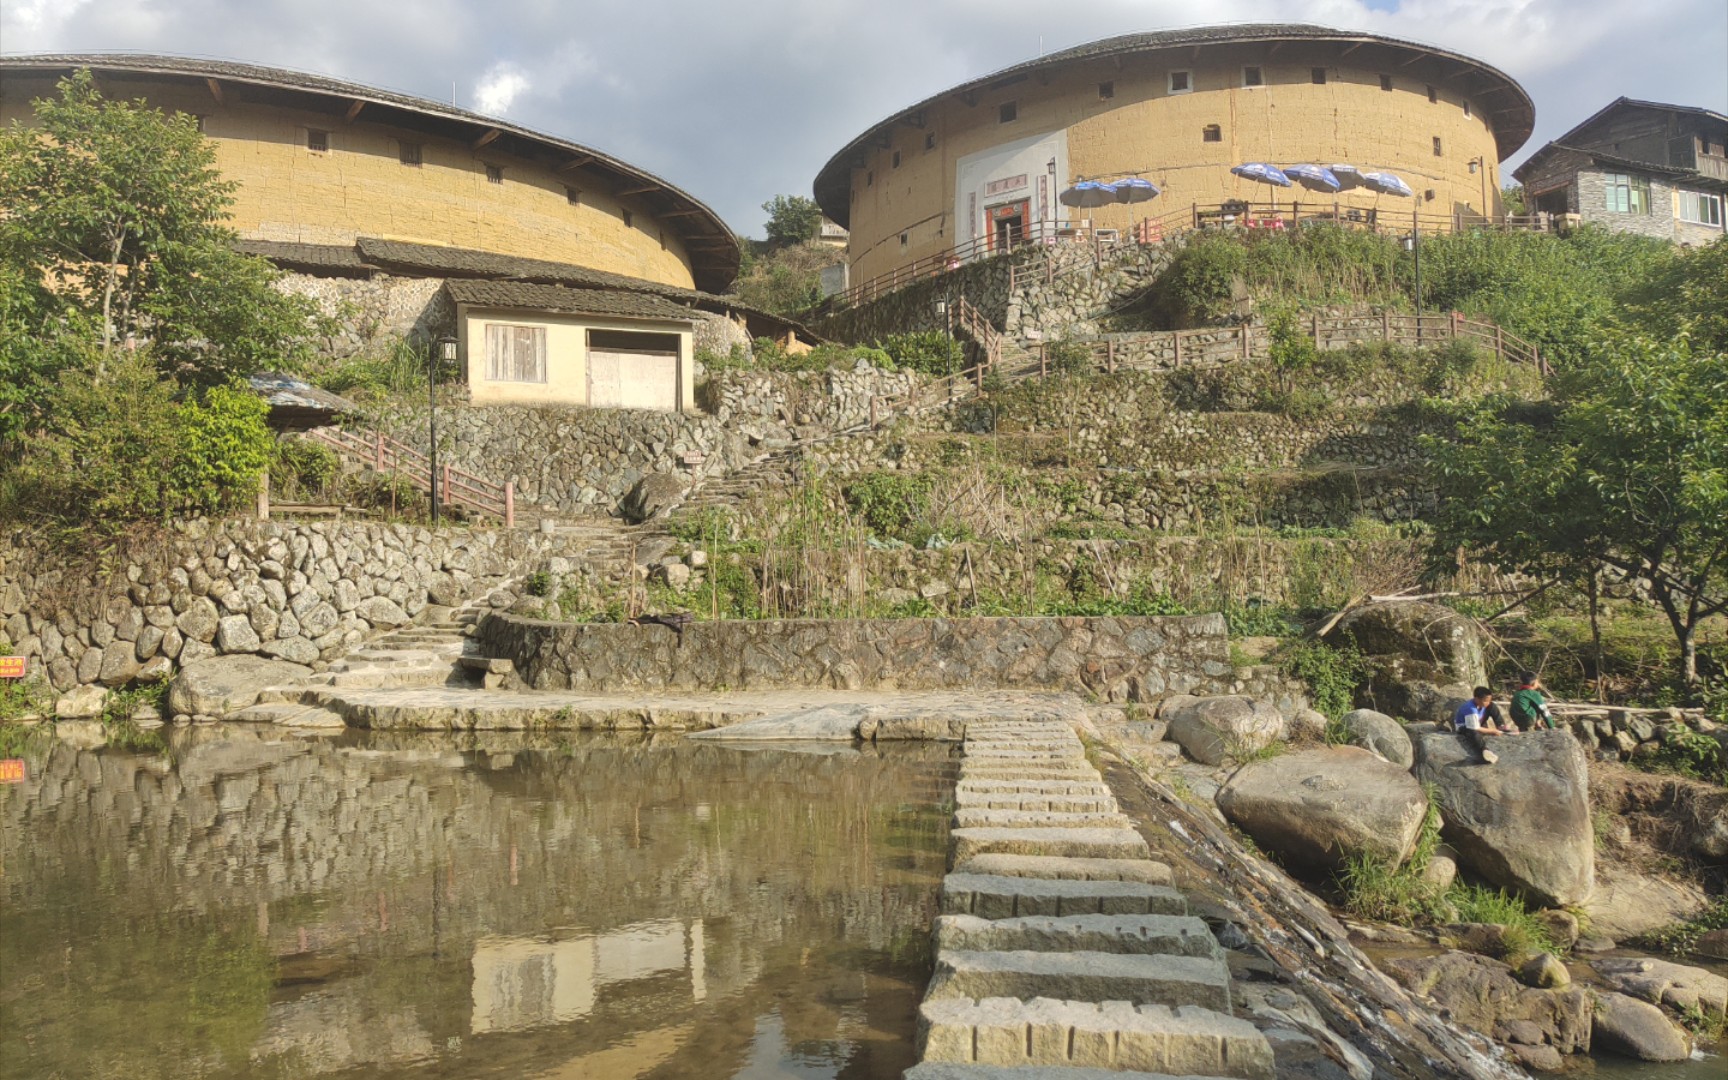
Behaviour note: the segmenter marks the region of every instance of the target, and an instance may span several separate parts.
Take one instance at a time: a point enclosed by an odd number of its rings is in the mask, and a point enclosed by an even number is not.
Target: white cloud
[[[474,94],[474,107],[476,111],[489,115],[502,116],[507,113],[517,98],[529,90],[531,84],[528,76],[510,62],[500,62],[493,65],[477,83]]]

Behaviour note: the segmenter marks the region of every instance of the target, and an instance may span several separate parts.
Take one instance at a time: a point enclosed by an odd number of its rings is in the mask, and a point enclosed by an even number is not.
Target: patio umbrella
[[[1335,193],[1341,190],[1343,184],[1333,172],[1322,166],[1311,164],[1300,164],[1282,169],[1285,175],[1307,190],[1325,193]]]
[[[1113,182],[1110,186],[1116,189],[1116,201],[1120,203],[1135,203],[1148,201],[1161,194],[1161,188],[1149,181],[1135,176]]]
[[[1369,172],[1362,175],[1364,186],[1378,193],[1403,197],[1413,197],[1413,191],[1402,179],[1388,172]]]
[[[1340,190],[1346,191],[1351,190],[1364,186],[1363,173],[1358,167],[1352,165],[1339,163],[1327,166],[1327,170],[1339,181]]]
[[[1243,178],[1279,187],[1287,188],[1292,186],[1292,181],[1285,173],[1272,165],[1261,163],[1248,163],[1231,168],[1230,173]]]
[[[1113,185],[1089,180],[1081,180],[1068,189],[1060,193],[1058,200],[1062,205],[1078,208],[1095,208],[1111,204],[1119,201],[1117,188]]]

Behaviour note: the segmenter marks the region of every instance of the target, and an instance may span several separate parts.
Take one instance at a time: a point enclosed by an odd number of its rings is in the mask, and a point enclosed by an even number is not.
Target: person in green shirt
[[[1510,704],[1511,719],[1518,729],[1525,732],[1541,728],[1552,729],[1557,726],[1551,715],[1538,675],[1533,672],[1524,672],[1521,677],[1520,688],[1513,694]]]

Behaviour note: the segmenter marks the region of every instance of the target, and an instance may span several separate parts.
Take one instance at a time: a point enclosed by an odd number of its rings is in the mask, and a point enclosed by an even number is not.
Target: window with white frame
[[[1168,93],[1173,94],[1187,93],[1193,90],[1191,71],[1168,71]]]
[[[1650,184],[1648,178],[1618,173],[1604,173],[1605,209],[1612,213],[1646,214],[1650,213]]]
[[[493,382],[547,383],[547,329],[541,326],[488,323],[485,334],[486,379]]]
[[[1723,215],[1722,196],[1714,194],[1682,190],[1677,193],[1678,205],[1677,209],[1678,217],[1683,221],[1719,228],[1723,228]]]

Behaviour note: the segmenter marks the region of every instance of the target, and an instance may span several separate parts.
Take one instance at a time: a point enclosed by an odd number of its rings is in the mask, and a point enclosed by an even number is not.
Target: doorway
[[[1007,250],[1023,242],[1026,237],[1026,225],[1030,215],[1030,199],[1022,199],[1017,201],[988,207],[986,213],[992,251]]]

